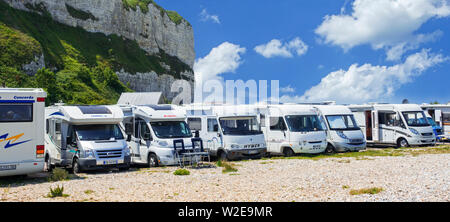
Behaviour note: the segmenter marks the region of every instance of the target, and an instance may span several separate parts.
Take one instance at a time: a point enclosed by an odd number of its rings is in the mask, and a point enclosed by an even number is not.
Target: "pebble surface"
[[[278,202],[341,201],[350,202],[354,201],[373,202],[433,201],[444,202],[450,202],[450,154],[428,154],[416,156],[380,157],[371,157],[359,160],[352,158],[329,158],[316,160],[300,159],[277,159],[234,162],[238,171],[234,173],[222,173],[222,168],[218,167],[197,169],[188,169],[192,173],[187,176],[177,176],[173,174],[177,167],[142,169],[125,172],[100,172],[81,174],[85,178],[56,182],[42,182],[15,184],[7,188],[0,188],[0,201],[48,202],[53,201],[102,201],[113,202],[117,201],[132,202],[201,202],[208,201],[229,202],[242,201],[261,202],[274,201]],[[367,188],[380,187],[384,190],[377,194],[349,195],[350,190]],[[63,184],[65,193],[69,197],[48,198],[49,189]]]

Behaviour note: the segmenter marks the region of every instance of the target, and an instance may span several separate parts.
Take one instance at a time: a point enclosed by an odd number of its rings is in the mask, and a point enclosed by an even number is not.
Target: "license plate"
[[[251,154],[257,154],[259,152],[256,150],[252,150],[247,153]]]
[[[0,165],[0,171],[12,170],[16,170],[16,165]]]
[[[313,148],[316,149],[320,149],[322,147],[319,145],[313,145]]]
[[[103,165],[109,165],[118,164],[118,160],[105,160],[104,162],[103,160]]]

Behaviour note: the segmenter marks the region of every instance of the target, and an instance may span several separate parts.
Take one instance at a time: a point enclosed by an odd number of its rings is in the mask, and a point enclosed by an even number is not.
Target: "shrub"
[[[57,187],[53,189],[53,188],[50,187],[50,193],[46,196],[50,198],[61,197],[65,197],[69,196],[69,195],[62,193],[64,192],[64,188],[62,185],[60,188],[59,184]]]
[[[224,169],[222,171],[223,173],[236,172],[238,171],[238,169],[233,167],[231,164],[227,163],[223,163],[223,165]]]
[[[177,175],[190,175],[190,171],[189,171],[186,169],[178,169],[172,174]]]
[[[67,180],[69,178],[69,174],[68,173],[65,169],[57,168],[53,170],[49,178],[49,180],[54,182],[58,181]]]
[[[350,195],[354,195],[369,194],[373,194],[371,195],[379,193],[384,190],[382,189],[384,188],[374,187],[372,188],[368,188],[356,190],[352,190],[348,193],[350,193]]]

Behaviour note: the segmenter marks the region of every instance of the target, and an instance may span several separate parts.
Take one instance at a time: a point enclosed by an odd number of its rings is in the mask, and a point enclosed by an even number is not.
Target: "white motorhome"
[[[422,104],[421,107],[426,113],[430,115],[431,119],[433,120],[436,125],[434,126],[433,127],[437,136],[440,140],[446,141],[450,141],[450,103],[448,104]]]
[[[45,150],[44,141],[44,114],[46,93],[41,89],[26,89],[0,88],[0,176],[26,175],[33,173],[44,171],[44,154]]]
[[[162,165],[178,165],[180,160],[177,157],[175,150],[179,145],[184,146],[185,151],[192,151],[194,143],[192,134],[186,121],[186,115],[185,111],[174,105],[141,105],[137,106],[131,105],[120,105],[124,113],[125,117],[123,121],[122,126],[127,136],[127,141],[131,149],[132,157],[131,159],[133,164],[144,164],[150,167],[156,167]]]
[[[263,133],[258,122],[256,110],[246,105],[214,105],[194,104],[184,105],[188,119],[188,123],[191,129],[203,139],[206,149],[210,152],[211,156],[215,156],[221,159],[226,159],[230,160],[246,158],[259,158],[265,154],[267,149]]]
[[[363,133],[358,125],[352,112],[346,106],[338,105],[313,105],[318,111],[320,115],[321,119],[325,126],[327,131],[327,145],[326,152],[338,152],[355,151],[364,150],[366,147],[366,141],[364,137]]]
[[[419,145],[433,145],[436,141],[431,125],[427,121],[426,116],[422,109],[417,104],[371,104],[367,105],[350,105],[348,106],[355,115],[358,124],[364,132],[367,142],[371,144],[390,145],[394,145],[397,147],[405,147]]]
[[[267,146],[267,152],[275,154],[282,154],[286,156],[291,156],[295,153],[302,153],[315,154],[324,152],[327,146],[327,137],[325,129],[320,120],[316,109],[310,105],[285,104],[283,105],[261,105],[257,106],[259,111],[259,116],[261,128],[264,133]]]
[[[64,106],[58,105],[46,108],[46,126],[45,144],[47,148],[45,157],[47,168],[51,170],[54,166],[65,167],[71,169],[76,173],[87,170],[91,170],[111,168],[128,169],[130,165],[130,152],[122,132],[119,125],[123,119],[123,113],[119,106]]]

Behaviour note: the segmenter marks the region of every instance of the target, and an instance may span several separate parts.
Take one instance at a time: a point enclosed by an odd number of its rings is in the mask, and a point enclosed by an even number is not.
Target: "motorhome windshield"
[[[109,140],[120,140],[124,139],[123,135],[118,125],[111,124],[108,124],[104,125],[78,125],[74,126],[74,130],[76,131],[78,138],[81,141],[88,141]]]
[[[426,121],[425,114],[421,111],[411,111],[409,112],[402,112],[404,118],[408,125],[408,126],[419,127],[426,126],[430,126],[430,125],[427,120]]]
[[[150,123],[155,134],[158,138],[188,138],[192,137],[191,131],[188,125],[183,121],[166,121],[162,122],[152,122]]]
[[[357,125],[353,115],[330,115],[326,116],[329,126],[330,130],[358,130],[360,129]]]
[[[256,116],[254,117],[233,117],[221,118],[219,119],[224,135],[252,135],[261,134],[260,125],[258,124]]]
[[[323,129],[317,115],[290,115],[285,117],[288,126],[290,131],[293,132],[303,132],[322,131]]]

